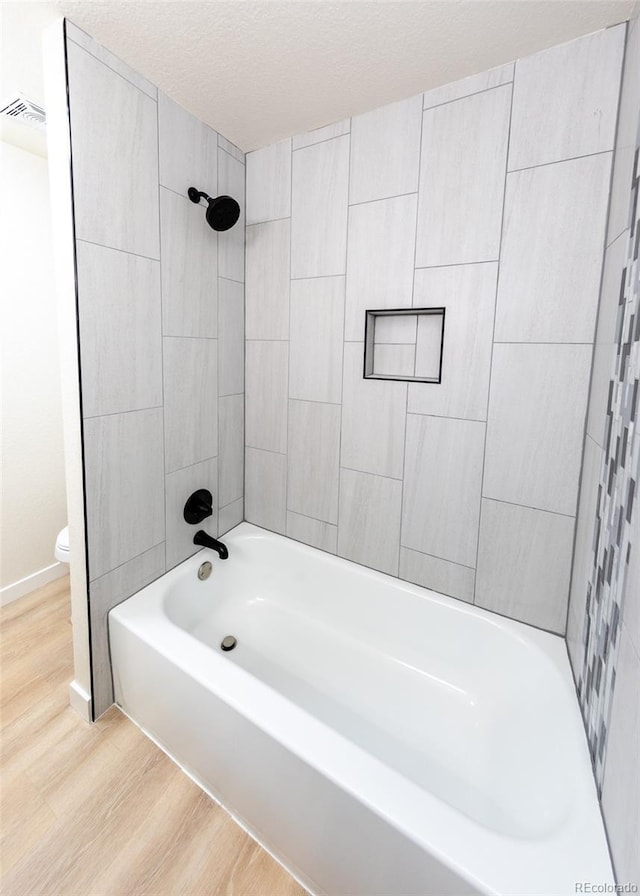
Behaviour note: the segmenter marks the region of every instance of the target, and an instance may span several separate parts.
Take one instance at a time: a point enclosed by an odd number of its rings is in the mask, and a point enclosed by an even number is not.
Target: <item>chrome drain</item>
[[[204,561],[200,566],[197,573],[199,580],[203,581],[207,579],[210,575],[212,570],[212,564],[208,561]]]
[[[223,638],[220,646],[223,651],[229,651],[234,649],[237,643],[237,639],[232,635],[228,635]]]

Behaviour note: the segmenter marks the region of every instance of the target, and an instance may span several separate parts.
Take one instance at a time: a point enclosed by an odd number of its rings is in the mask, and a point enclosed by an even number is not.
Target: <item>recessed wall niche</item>
[[[364,378],[371,379],[398,380],[414,382],[441,383],[445,312],[445,307],[428,308],[419,308],[367,310],[365,314],[365,335]]]

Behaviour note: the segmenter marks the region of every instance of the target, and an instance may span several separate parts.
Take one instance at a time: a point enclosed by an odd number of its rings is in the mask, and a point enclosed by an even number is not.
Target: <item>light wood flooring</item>
[[[67,687],[73,675],[68,578],[62,578],[0,610],[2,742],[0,792],[0,891],[3,896],[223,896],[305,896],[305,891],[218,806],[124,716],[114,706],[94,725],[87,724],[68,705]]]

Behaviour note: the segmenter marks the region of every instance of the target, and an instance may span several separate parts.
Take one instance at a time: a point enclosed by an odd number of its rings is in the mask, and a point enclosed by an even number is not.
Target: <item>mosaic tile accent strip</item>
[[[640,149],[640,123],[639,119],[630,199],[629,236],[625,267],[622,271],[616,328],[616,350],[609,384],[603,465],[599,483],[593,542],[593,567],[588,587],[583,641],[584,651],[578,689],[598,790],[602,788],[608,728],[615,684],[620,628],[624,610],[626,580],[631,550],[640,550],[640,545],[633,545],[631,523],[636,504],[640,466],[640,432],[637,427],[640,374],[640,267],[639,260],[640,230],[639,211]]]

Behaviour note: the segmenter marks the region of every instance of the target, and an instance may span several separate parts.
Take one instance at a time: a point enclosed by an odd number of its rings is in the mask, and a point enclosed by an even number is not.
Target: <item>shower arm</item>
[[[204,199],[208,202],[211,198],[209,195],[202,191],[196,190],[198,189],[194,187],[190,187],[188,190],[188,196],[191,201],[196,204],[200,204],[200,200]]]

